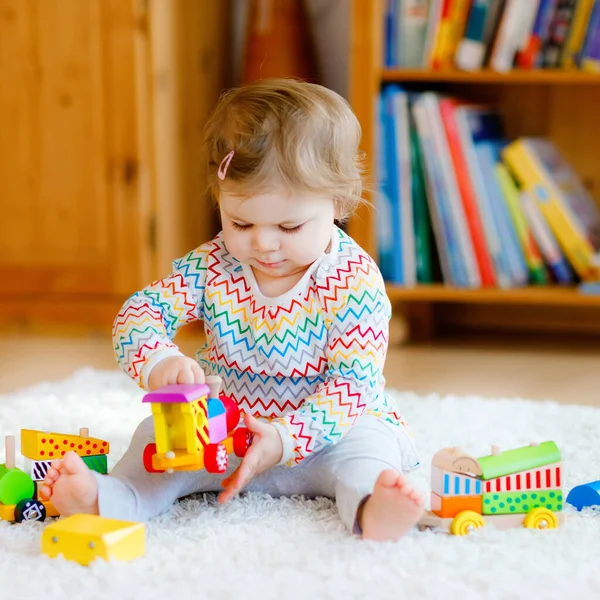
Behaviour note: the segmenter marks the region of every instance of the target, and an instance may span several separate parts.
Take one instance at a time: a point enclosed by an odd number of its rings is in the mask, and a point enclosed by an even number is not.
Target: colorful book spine
[[[488,15],[493,0],[472,0],[471,7],[464,36],[459,44],[456,55],[456,66],[461,69],[469,71],[476,70],[482,67],[485,54],[485,38]]]
[[[578,0],[572,25],[567,38],[562,56],[562,68],[574,68],[578,66],[580,61],[580,54],[584,44],[586,35],[587,28],[595,1],[599,0]]]
[[[428,206],[425,179],[418,136],[412,115],[409,110],[410,124],[410,139],[411,147],[410,151],[412,195],[415,244],[416,273],[418,283],[427,284],[433,282],[433,276],[432,263],[433,265],[431,230],[431,218]]]
[[[521,206],[519,191],[513,179],[505,165],[499,162],[496,166],[496,174],[502,191],[509,210],[510,215],[522,248],[529,271],[529,278],[532,283],[539,284],[543,284],[547,283],[547,275],[543,260],[534,238],[531,232]]]
[[[397,46],[398,37],[396,27],[397,0],[386,0],[384,15],[384,46],[383,50],[384,54],[384,62],[385,66],[390,67],[396,66]]]
[[[503,245],[503,249],[507,257],[511,280],[514,286],[522,286],[527,284],[529,275],[525,257],[520,244],[500,187],[495,176],[495,168],[500,159],[500,150],[505,143],[501,140],[487,140],[476,143],[476,152],[482,172],[493,215],[497,225]]]
[[[584,71],[596,73],[600,72],[600,2],[597,2],[594,6],[592,14],[589,23],[585,41],[581,57],[581,67]]]
[[[447,138],[445,133],[439,106],[439,97],[436,93],[426,92],[421,95],[424,104],[427,108],[434,143],[436,150],[436,157],[441,170],[446,193],[445,197],[448,203],[454,228],[457,234],[461,258],[467,275],[467,286],[473,288],[479,288],[481,284],[481,277],[475,256],[472,240],[469,234],[466,217],[463,204],[461,200],[455,173],[453,167]]]
[[[439,101],[439,108],[447,139],[453,166],[472,242],[483,286],[495,286],[496,280],[492,260],[487,245],[476,197],[469,174],[467,162],[461,145],[460,136],[454,115],[456,100],[449,98],[444,98]]]
[[[539,248],[545,262],[548,266],[556,281],[560,284],[568,285],[573,283],[573,275],[571,270],[561,251],[557,241],[540,211],[534,199],[526,192],[520,192],[520,203],[525,217],[529,225],[532,234]]]
[[[548,35],[541,49],[540,53],[539,66],[542,68],[557,68],[561,63],[561,57],[564,50],[569,31],[574,17],[577,0],[558,0],[552,17],[549,26]]]
[[[429,15],[426,33],[425,46],[423,56],[423,61],[422,66],[426,69],[431,68],[431,61],[433,52],[435,45],[444,5],[445,0],[430,0]]]
[[[447,198],[445,185],[440,164],[440,159],[435,146],[430,117],[421,97],[417,97],[414,102],[412,108],[420,143],[421,153],[423,160],[428,200],[436,244],[444,281],[449,284],[459,287],[468,287],[468,280],[465,268],[461,256],[458,234],[455,230]]]
[[[434,70],[443,70],[451,67],[459,44],[465,30],[470,4],[470,0],[446,0],[444,4],[441,18],[432,55],[431,63]]]
[[[397,269],[394,246],[395,247],[393,227],[394,211],[391,196],[393,192],[391,188],[394,183],[394,174],[389,172],[387,156],[387,149],[389,144],[386,138],[391,134],[388,128],[388,119],[386,109],[386,101],[382,91],[379,97],[378,109],[379,108],[375,131],[376,137],[376,174],[378,185],[378,194],[376,204],[376,213],[378,233],[377,237],[378,245],[378,262],[384,281],[393,281],[397,274]]]
[[[412,192],[410,156],[410,132],[408,95],[403,89],[394,87],[391,100],[393,107],[394,138],[396,145],[395,155],[396,165],[396,172],[399,180],[398,185],[398,200],[399,204],[398,219],[394,230],[398,232],[397,245],[401,246],[399,259],[402,263],[402,284],[406,286],[413,286],[416,282],[414,227],[412,209]]]
[[[489,253],[492,260],[497,284],[501,288],[509,288],[513,286],[507,256],[503,249],[500,233],[494,219],[490,201],[486,189],[482,172],[478,160],[471,128],[469,122],[469,116],[473,109],[468,106],[457,105],[455,109],[455,119],[460,139],[461,146],[468,166],[468,172],[476,197]]]
[[[524,40],[528,35],[536,15],[539,0],[531,0],[525,4],[520,0],[508,0],[502,17],[497,36],[490,58],[490,67],[499,72],[509,72],[513,67],[514,59]]]
[[[422,66],[425,52],[425,47],[429,14],[429,0],[398,0],[400,3],[398,13],[398,21],[396,27],[399,36],[397,48],[399,54],[396,60],[396,64],[403,68],[418,68]]]
[[[506,147],[503,152],[504,159],[524,191],[528,192],[535,200],[552,231],[556,237],[566,257],[576,272],[583,281],[596,281],[600,275],[596,260],[595,250],[582,228],[562,198],[560,189],[537,156],[533,147],[528,144],[528,140],[525,138],[517,140]]]
[[[517,54],[516,62],[519,67],[525,69],[534,69],[537,65],[541,48],[548,35],[549,27],[557,0],[541,0],[533,27],[527,43],[524,49]]]

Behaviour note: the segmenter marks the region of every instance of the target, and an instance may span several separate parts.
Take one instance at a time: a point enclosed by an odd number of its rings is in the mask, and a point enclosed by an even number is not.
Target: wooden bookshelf
[[[542,84],[553,85],[600,85],[600,74],[593,74],[576,70],[516,70],[506,73],[501,73],[490,70],[484,70],[473,72],[467,72],[455,70],[434,71],[426,70],[400,69],[382,69],[380,73],[380,81],[385,82],[425,82],[433,84],[446,82],[451,83],[531,84],[538,85]]]
[[[350,59],[350,102],[361,123],[363,134],[362,143],[371,190],[375,188],[374,165],[376,100],[383,82],[397,82],[416,89],[439,89],[454,95],[497,104],[504,113],[508,137],[513,138],[523,135],[539,135],[551,138],[562,150],[596,200],[600,199],[600,121],[597,117],[597,108],[600,104],[600,75],[571,70],[515,70],[506,74],[484,69],[478,72],[387,69],[382,67],[383,35],[383,0],[352,0]],[[404,305],[409,324],[418,337],[429,337],[435,333],[436,312],[457,304],[471,306],[479,319],[482,308],[498,315],[504,310],[521,305],[530,311],[559,311],[562,319],[575,320],[580,312],[598,309],[600,318],[600,296],[583,295],[574,287],[545,286],[508,290],[493,289],[463,290],[439,284],[406,288],[388,285],[388,293],[393,302]],[[377,256],[377,242],[374,210],[366,204],[348,224],[349,234],[373,256]],[[366,197],[373,202],[373,194],[368,192]],[[460,322],[465,322],[465,315],[461,314]],[[560,328],[564,333],[565,323]]]
[[[521,288],[503,290],[495,288],[483,288],[474,290],[457,288],[438,284],[410,287],[388,285],[388,295],[393,300],[407,302],[429,302],[491,304],[515,304],[571,307],[600,305],[600,296],[582,294],[575,287],[561,286],[532,286]]]

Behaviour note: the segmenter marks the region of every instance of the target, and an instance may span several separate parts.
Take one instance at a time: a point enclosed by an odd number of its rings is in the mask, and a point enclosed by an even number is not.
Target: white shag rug
[[[39,552],[43,523],[0,524],[0,599],[120,599],[167,600],[249,598],[271,599],[356,598],[424,599],[537,598],[600,598],[600,517],[590,513],[582,515],[572,512],[564,528],[542,532],[520,529],[500,531],[487,527],[466,538],[415,530],[399,543],[370,543],[354,538],[344,529],[330,500],[297,498],[275,500],[265,495],[251,494],[220,507],[210,495],[187,498],[147,525],[147,556],[130,564],[97,562],[87,568],[60,559],[49,559]],[[459,445],[476,457],[489,453],[491,442],[507,449],[549,439],[556,441],[563,454],[565,493],[576,484],[600,479],[600,409],[529,401],[427,396],[392,393],[411,424],[424,464],[412,479],[426,495],[429,491],[429,462],[433,453],[443,447]],[[90,427],[90,434],[111,441],[110,468],[124,451],[135,426],[149,411],[140,403],[142,392],[121,373],[82,369],[66,381],[44,384],[0,397],[0,434],[19,433],[21,428],[76,432],[80,426]]]

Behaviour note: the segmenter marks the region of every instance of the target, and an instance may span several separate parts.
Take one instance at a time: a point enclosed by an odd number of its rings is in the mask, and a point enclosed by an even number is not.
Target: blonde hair
[[[330,195],[336,203],[339,219],[347,218],[362,201],[362,157],[358,148],[362,130],[348,103],[336,93],[322,86],[292,79],[266,79],[227,91],[223,94],[206,125],[204,135],[204,148],[207,162],[208,190],[211,197],[218,202],[220,187],[232,183],[234,192],[242,188],[244,196],[264,192],[277,185],[293,191],[324,193]],[[219,178],[219,168],[232,150],[233,154],[223,181]]]

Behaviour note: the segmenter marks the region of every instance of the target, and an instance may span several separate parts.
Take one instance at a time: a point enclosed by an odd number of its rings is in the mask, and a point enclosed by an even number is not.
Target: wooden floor
[[[397,389],[413,391],[423,394],[432,393],[466,395],[470,394],[491,397],[519,397],[539,400],[550,399],[565,403],[600,405],[600,346],[589,342],[520,341],[494,341],[446,341],[425,345],[411,345],[390,349],[385,370],[388,385]],[[66,378],[75,369],[89,365],[99,369],[117,369],[109,338],[103,337],[57,337],[16,334],[0,335],[0,393],[6,393],[38,382]],[[183,351],[191,354],[198,345],[198,339],[188,337],[177,339]]]

